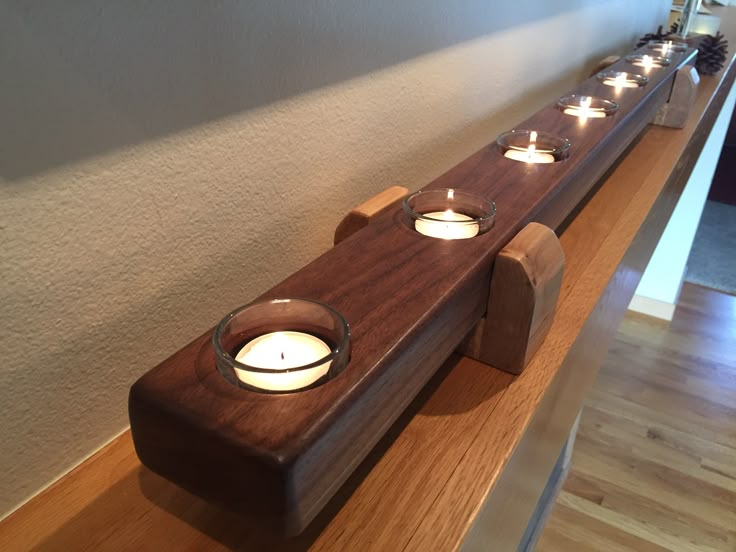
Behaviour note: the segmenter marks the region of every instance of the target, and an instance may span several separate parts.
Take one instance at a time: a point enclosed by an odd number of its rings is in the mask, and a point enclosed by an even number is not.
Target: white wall
[[[690,252],[720,156],[736,101],[736,86],[731,91],[726,99],[705,143],[681,196],[649,262],[628,309],[669,321],[673,318],[684,277]]]
[[[630,50],[633,40],[667,18],[667,0],[518,0],[504,4],[482,0],[443,2],[358,0],[346,1],[197,2],[37,3],[10,0],[0,3],[0,276],[0,349],[4,355],[0,370],[0,517],[105,443],[127,425],[126,392],[136,378],[218,321],[228,310],[247,302],[329,248],[334,226],[350,207],[393,183],[417,189],[580,81],[598,58]]]

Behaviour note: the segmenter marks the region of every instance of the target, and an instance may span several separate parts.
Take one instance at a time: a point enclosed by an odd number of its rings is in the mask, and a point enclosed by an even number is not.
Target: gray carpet
[[[694,241],[687,265],[685,280],[692,283],[726,292],[730,294],[736,295],[736,206],[711,201],[707,201]]]

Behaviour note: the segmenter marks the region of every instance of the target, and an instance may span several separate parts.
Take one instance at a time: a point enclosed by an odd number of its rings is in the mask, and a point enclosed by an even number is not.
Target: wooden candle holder
[[[194,493],[232,509],[270,521],[288,535],[302,531],[348,477],[423,386],[487,312],[491,270],[497,254],[529,223],[535,221],[554,229],[564,221],[594,185],[654,117],[669,96],[675,72],[694,56],[693,50],[673,56],[671,66],[653,71],[646,87],[617,92],[592,77],[569,93],[611,98],[620,105],[614,116],[585,123],[559,112],[554,101],[516,127],[539,130],[567,138],[572,144],[567,160],[540,166],[506,159],[493,142],[429,184],[425,189],[453,188],[494,200],[498,210],[493,230],[473,238],[447,241],[420,235],[403,222],[401,210],[395,202],[364,226],[258,299],[299,297],[323,302],[341,313],[351,328],[351,359],[339,376],[307,391],[270,396],[234,386],[217,372],[210,330],[145,374],[131,388],[128,407],[136,453],[146,466]],[[623,60],[612,65],[613,70],[631,70]]]

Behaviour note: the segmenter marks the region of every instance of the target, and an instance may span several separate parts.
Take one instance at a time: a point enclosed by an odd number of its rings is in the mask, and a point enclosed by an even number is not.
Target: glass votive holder
[[[560,98],[556,104],[557,109],[568,115],[577,117],[581,119],[596,118],[604,118],[613,115],[619,106],[616,102],[602,98],[590,96],[585,96],[572,94]]]
[[[662,56],[651,56],[644,54],[633,54],[626,57],[626,61],[638,67],[641,67],[647,70],[654,68],[662,68],[670,65],[670,59]]]
[[[512,130],[500,135],[496,141],[504,157],[529,164],[543,164],[552,163],[564,160],[569,155],[570,143],[567,139],[541,131],[527,130]]]
[[[408,225],[422,235],[447,240],[468,239],[487,232],[493,227],[496,210],[495,203],[475,194],[453,189],[433,189],[413,193],[405,198],[403,205],[405,219]]]
[[[650,41],[646,44],[648,48],[653,50],[657,53],[663,56],[673,53],[683,53],[687,50],[687,46],[682,43],[671,41]]]
[[[616,89],[627,88],[637,88],[645,86],[648,82],[648,77],[639,74],[617,71],[605,71],[597,74],[597,79],[605,85],[615,87]]]
[[[321,302],[305,299],[273,299],[244,306],[230,313],[218,324],[213,335],[213,343],[218,371],[231,383],[240,387],[263,393],[283,393],[308,389],[319,385],[334,377],[343,370],[349,361],[350,337],[349,326],[345,320],[336,310]]]

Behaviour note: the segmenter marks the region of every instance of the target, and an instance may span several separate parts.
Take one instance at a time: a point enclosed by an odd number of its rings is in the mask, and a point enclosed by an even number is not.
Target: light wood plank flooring
[[[584,406],[570,473],[556,502],[536,550],[543,551],[736,551],[736,297],[686,283],[671,325],[630,313],[621,327],[592,392]]]

